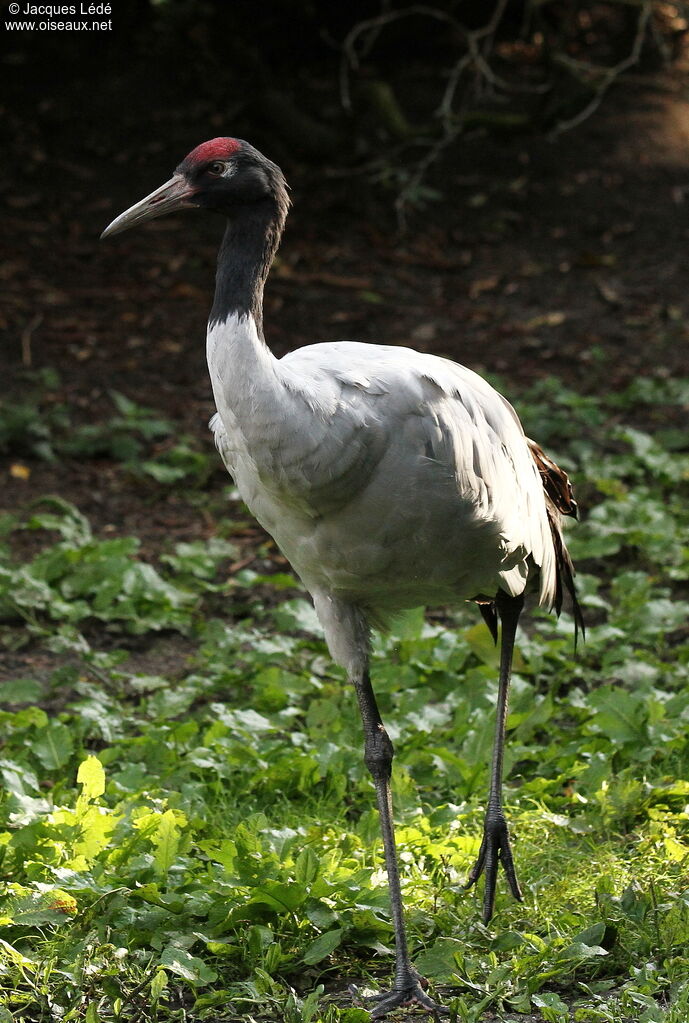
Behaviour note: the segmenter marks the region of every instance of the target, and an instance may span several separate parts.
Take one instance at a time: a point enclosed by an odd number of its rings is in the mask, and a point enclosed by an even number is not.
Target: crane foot
[[[499,863],[503,867],[511,893],[519,901],[524,901],[516,875],[506,820],[502,811],[488,810],[484,825],[484,833],[477,860],[469,875],[465,887],[470,888],[485,871],[485,883],[482,916],[485,925],[489,922],[493,913]]]
[[[449,1010],[437,1003],[425,993],[423,984],[428,983],[413,972],[401,982],[396,982],[392,990],[371,997],[367,1000],[374,1004],[371,1010],[371,1018],[375,1020],[381,1019],[394,1010],[401,1007],[417,1005],[433,1016],[436,1021],[442,1016],[450,1016]],[[354,985],[350,985],[350,992],[357,998],[359,993]]]

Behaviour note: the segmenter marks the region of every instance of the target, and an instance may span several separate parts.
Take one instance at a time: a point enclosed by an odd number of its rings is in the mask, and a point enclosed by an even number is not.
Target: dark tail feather
[[[491,601],[477,601],[479,609],[485,623],[489,629],[495,643],[497,644],[498,640],[498,620],[495,603]]]
[[[563,602],[563,583],[570,597],[575,625],[575,633],[574,644],[576,652],[579,631],[581,631],[582,639],[585,639],[585,624],[581,607],[578,601],[574,579],[575,571],[568,551],[564,544],[559,524],[551,507],[546,508],[556,557],[557,575],[556,593],[553,607],[559,617]]]
[[[578,506],[574,498],[573,489],[567,473],[552,460],[535,441],[527,437],[527,442],[533,459],[539,472],[546,496],[561,514],[578,518]]]
[[[575,624],[575,651],[577,644],[579,630],[585,640],[585,625],[580,605],[577,598],[574,580],[575,571],[567,549],[563,541],[559,518],[559,514],[571,516],[578,519],[578,511],[571,484],[567,474],[533,440],[526,438],[530,451],[541,477],[546,500],[546,508],[556,559],[556,591],[553,608],[559,616],[562,607],[563,599],[563,583],[570,596]]]

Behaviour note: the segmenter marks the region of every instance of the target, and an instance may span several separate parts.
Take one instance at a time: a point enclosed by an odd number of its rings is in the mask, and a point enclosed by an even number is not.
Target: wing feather
[[[495,624],[492,595],[500,588],[516,596],[535,580],[541,605],[560,611],[564,586],[573,597],[577,627],[582,625],[573,585],[573,571],[559,525],[560,513],[573,514],[576,508],[567,476],[526,436],[512,406],[475,372],[448,360],[408,349],[351,342],[331,342],[298,349],[277,362],[281,405],[263,411],[263,432],[252,440],[251,455],[229,412],[210,421],[219,452],[257,517],[269,526],[303,578],[348,579],[384,600],[391,578],[405,578],[412,598],[418,571],[420,603],[447,591],[451,574],[441,560],[444,546],[466,561],[465,586],[481,581],[478,589],[454,591],[481,600],[485,621]],[[404,577],[404,556],[418,560]]]

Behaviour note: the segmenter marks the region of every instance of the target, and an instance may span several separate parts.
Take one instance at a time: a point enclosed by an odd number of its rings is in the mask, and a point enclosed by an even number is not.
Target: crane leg
[[[386,867],[388,878],[395,938],[396,959],[394,984],[391,990],[375,998],[376,1004],[371,1013],[372,1019],[379,1019],[401,1005],[417,1004],[436,1016],[449,1014],[448,1010],[434,1002],[424,991],[424,982],[411,963],[408,950],[392,814],[391,773],[394,750],[381,718],[367,669],[359,677],[352,679],[356,690],[364,731],[364,759],[374,781],[379,811]]]
[[[508,829],[502,806],[502,782],[504,743],[513,652],[516,630],[523,604],[523,596],[512,597],[501,591],[496,596],[496,606],[502,624],[500,668],[495,734],[492,758],[489,796],[484,825],[483,837],[477,860],[469,875],[466,887],[471,887],[485,870],[485,883],[482,914],[483,922],[487,924],[493,915],[498,868],[502,863],[512,895],[522,902],[522,894],[516,875],[509,839]]]

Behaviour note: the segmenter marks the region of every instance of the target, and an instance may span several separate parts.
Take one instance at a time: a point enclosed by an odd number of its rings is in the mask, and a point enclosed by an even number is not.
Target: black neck
[[[259,336],[263,338],[262,323],[263,289],[282,233],[286,212],[278,200],[267,199],[251,206],[240,207],[230,214],[218,257],[215,295],[208,326],[224,322],[231,315],[252,315],[256,323]]]

